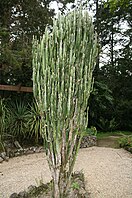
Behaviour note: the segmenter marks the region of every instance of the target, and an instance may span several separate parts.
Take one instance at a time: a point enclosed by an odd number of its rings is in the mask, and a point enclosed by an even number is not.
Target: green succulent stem
[[[92,75],[96,61],[97,49],[97,41],[92,21],[87,12],[84,12],[80,9],[72,12],[65,16],[59,15],[58,19],[53,21],[53,28],[51,32],[47,27],[45,33],[39,41],[34,37],[33,44],[33,89],[34,95],[42,116],[41,123],[42,128],[41,128],[46,144],[46,152],[53,180],[53,198],[60,198],[68,196],[68,189],[70,185],[70,180],[78,151],[83,131],[86,130],[88,118],[88,100],[92,87],[93,79]]]

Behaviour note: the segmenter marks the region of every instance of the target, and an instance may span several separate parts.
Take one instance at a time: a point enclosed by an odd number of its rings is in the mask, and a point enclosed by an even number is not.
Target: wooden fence
[[[31,87],[27,87],[21,86],[20,84],[16,86],[8,85],[0,85],[0,90],[13,91],[15,91],[19,93],[22,92],[33,92],[33,88]]]

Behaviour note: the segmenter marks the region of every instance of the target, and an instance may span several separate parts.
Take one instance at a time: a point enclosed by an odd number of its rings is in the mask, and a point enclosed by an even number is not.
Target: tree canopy
[[[31,79],[32,75],[31,56],[31,50],[33,35],[38,37],[43,35],[46,25],[50,28],[52,27],[52,21],[55,14],[55,10],[50,8],[51,0],[30,0],[32,1],[26,0],[0,0],[0,6],[1,10],[0,11],[0,63],[1,79],[1,83],[8,84],[16,84],[21,83],[24,85],[32,85],[32,81]],[[62,8],[60,9],[65,9],[67,3],[73,2],[73,0],[67,0],[63,1],[58,1],[58,3],[62,3]]]

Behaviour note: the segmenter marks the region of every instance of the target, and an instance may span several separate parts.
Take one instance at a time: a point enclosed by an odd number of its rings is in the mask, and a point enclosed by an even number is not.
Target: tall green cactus
[[[65,16],[59,16],[57,20],[54,20],[52,32],[46,27],[45,33],[40,40],[34,39],[33,46],[33,92],[40,110],[42,119],[42,131],[46,146],[46,152],[53,180],[53,198],[63,198],[67,196],[72,172],[76,157],[80,144],[82,133],[87,128],[88,114],[88,100],[91,91],[93,80],[92,75],[95,63],[97,51],[97,44],[91,19],[88,14],[88,13],[81,10],[76,10]]]

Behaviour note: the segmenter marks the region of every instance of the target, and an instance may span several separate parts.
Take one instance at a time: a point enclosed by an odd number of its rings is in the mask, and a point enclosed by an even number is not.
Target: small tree
[[[63,198],[68,196],[68,190],[70,186],[71,176],[82,136],[82,132],[86,129],[88,118],[88,98],[89,98],[92,86],[92,75],[95,63],[97,51],[96,37],[94,33],[94,28],[91,20],[87,12],[83,12],[82,10],[76,10],[70,13],[66,16],[59,16],[57,20],[54,20],[52,32],[50,32],[46,27],[45,33],[40,40],[34,39],[33,50],[33,89],[35,97],[41,113],[42,131],[46,146],[46,153],[53,180],[53,198]]]

